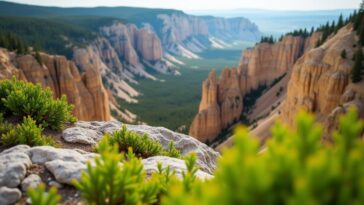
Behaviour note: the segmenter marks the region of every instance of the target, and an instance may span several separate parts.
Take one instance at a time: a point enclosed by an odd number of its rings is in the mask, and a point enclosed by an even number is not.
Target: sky
[[[252,8],[257,9],[280,10],[325,10],[340,9],[357,8],[362,0],[7,0],[9,1],[30,4],[49,6],[74,7],[84,7],[107,6],[130,6],[137,7],[160,8],[172,8],[185,11],[194,10],[222,10]]]

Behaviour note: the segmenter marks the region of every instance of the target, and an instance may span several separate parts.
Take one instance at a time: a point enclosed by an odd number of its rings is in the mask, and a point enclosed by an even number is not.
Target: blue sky
[[[173,8],[181,10],[214,10],[229,9],[252,8],[258,9],[281,10],[317,10],[336,9],[357,8],[362,0],[8,0],[8,1],[40,5],[70,7],[80,6],[83,7],[106,6],[130,6],[139,7],[162,8]]]

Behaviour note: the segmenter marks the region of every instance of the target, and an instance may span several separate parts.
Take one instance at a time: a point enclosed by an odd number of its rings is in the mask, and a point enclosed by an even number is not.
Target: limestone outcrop
[[[56,185],[63,199],[62,203],[69,204],[69,202],[76,203],[80,201],[80,197],[79,193],[73,186],[73,181],[80,179],[81,173],[87,169],[87,164],[100,154],[86,151],[80,144],[84,141],[84,136],[93,133],[97,136],[94,140],[99,141],[105,133],[111,133],[121,128],[122,123],[114,121],[91,121],[89,122],[77,122],[74,127],[68,128],[60,135],[67,141],[71,135],[75,140],[68,141],[68,148],[57,148],[49,146],[44,146],[30,147],[27,145],[18,145],[0,152],[0,204],[8,205],[26,201],[26,192],[29,187],[33,187],[40,183],[44,183],[48,187]],[[196,176],[202,180],[211,179],[216,166],[217,159],[220,155],[208,146],[189,136],[173,132],[164,128],[139,125],[127,125],[128,129],[138,133],[147,134],[151,139],[160,142],[166,149],[171,141],[175,142],[175,147],[180,151],[182,156],[192,153],[196,153],[198,158],[197,163],[200,169],[196,172]],[[175,172],[177,177],[182,177],[182,173],[188,171],[184,160],[162,156],[154,156],[142,160],[143,167],[146,173],[147,177],[153,173],[158,171],[158,162],[164,167],[168,167]]]
[[[297,62],[294,66],[292,71],[291,78],[288,85],[287,97],[282,112],[281,120],[292,125],[297,111],[302,108],[314,113],[319,121],[324,122],[327,132],[335,128],[339,115],[345,113],[349,106],[355,106],[358,110],[361,117],[363,117],[364,105],[364,88],[363,83],[359,83],[355,84],[351,83],[350,76],[353,64],[352,58],[356,50],[353,46],[357,41],[356,35],[352,30],[352,26],[348,25],[339,30],[337,34],[329,38],[323,45],[308,52],[301,58]],[[341,57],[342,50],[346,50],[347,56],[345,59]]]
[[[176,148],[180,151],[183,156],[188,154],[192,152],[196,153],[198,157],[197,163],[202,171],[206,172],[211,174],[216,166],[216,161],[219,155],[218,153],[214,151],[209,147],[202,143],[192,137],[182,134],[174,132],[162,127],[153,127],[145,125],[131,125],[125,124],[128,130],[136,132],[140,134],[147,134],[152,139],[159,142],[164,148],[168,148],[169,142],[173,141]],[[108,133],[112,133],[118,130],[122,127],[121,123],[116,121],[102,122],[83,122],[82,121],[75,123],[76,127],[69,128],[63,131],[62,137],[66,142],[75,143],[80,143],[85,144],[92,145],[100,140],[104,134]],[[85,139],[85,135],[89,133],[93,138],[89,137],[87,142]]]
[[[222,130],[228,128],[231,124],[240,119],[243,109],[243,100],[245,95],[263,85],[270,85],[272,82],[285,74],[289,73],[296,61],[306,52],[313,48],[320,37],[322,33],[314,33],[311,37],[305,38],[298,36],[287,35],[280,41],[274,44],[264,43],[259,43],[253,48],[249,48],[244,51],[238,68],[228,69],[224,69],[219,80],[217,81],[216,72],[212,71],[207,80],[203,81],[202,92],[202,97],[198,113],[192,122],[189,134],[204,142],[214,140]]]
[[[101,81],[101,76],[98,70],[92,67],[87,68],[81,76],[74,62],[68,60],[63,56],[54,56],[43,53],[41,55],[42,65],[31,55],[16,55],[4,49],[0,49],[0,55],[2,59],[0,62],[1,66],[7,68],[0,73],[4,73],[1,79],[7,79],[14,75],[22,79],[42,86],[46,88],[50,88],[53,92],[56,99],[66,94],[68,102],[75,105],[74,114],[77,118],[85,120],[110,120],[110,113],[107,93]]]

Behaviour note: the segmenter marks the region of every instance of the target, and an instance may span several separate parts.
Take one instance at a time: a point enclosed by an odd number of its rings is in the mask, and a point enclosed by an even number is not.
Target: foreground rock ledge
[[[62,184],[71,185],[74,179],[79,179],[82,171],[86,169],[87,162],[94,159],[99,154],[77,149],[65,149],[46,146],[30,147],[26,145],[19,145],[0,152],[0,204],[3,205],[13,204],[19,201],[26,191],[27,187],[33,187],[42,182],[49,185],[53,183],[60,183],[59,187],[63,187]],[[175,143],[176,149],[180,150],[183,156],[193,152],[197,153],[198,159],[197,163],[200,169],[195,176],[203,180],[211,178],[216,165],[216,161],[219,156],[219,154],[209,147],[195,139],[189,136],[173,132],[167,129],[160,127],[153,127],[142,125],[127,125],[128,129],[142,134],[147,133],[151,139],[158,141],[166,148],[171,140]],[[93,145],[100,140],[105,133],[111,133],[121,128],[122,124],[118,122],[78,122],[75,127],[65,129],[62,136],[68,143],[77,143]],[[156,156],[141,160],[148,176],[157,170],[157,165],[159,161],[164,168],[168,166],[175,171],[178,177],[181,177],[183,171],[187,170],[184,160],[163,156]],[[34,166],[43,171],[38,173],[34,173]],[[72,200],[79,200],[79,193],[76,197],[70,199]],[[48,172],[48,176],[43,175]]]
[[[170,141],[173,141],[176,148],[181,152],[182,156],[195,152],[198,157],[197,163],[202,171],[212,174],[216,166],[216,160],[220,155],[215,151],[203,143],[200,142],[196,139],[187,135],[177,133],[162,127],[153,127],[145,125],[131,125],[125,124],[127,127],[127,129],[141,134],[147,134],[152,139],[159,142],[165,148],[167,148]],[[106,122],[99,121],[85,122],[81,121],[74,124],[77,126],[63,130],[63,139],[67,142],[73,143],[77,143],[89,145],[93,145],[102,139],[103,135],[107,133],[112,133],[118,130],[122,127],[122,123],[116,121],[112,121]]]

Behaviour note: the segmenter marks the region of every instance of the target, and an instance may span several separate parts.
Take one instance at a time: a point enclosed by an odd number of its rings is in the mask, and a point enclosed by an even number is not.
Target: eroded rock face
[[[158,37],[147,27],[146,27],[144,28],[143,28],[138,31],[136,40],[137,48],[143,58],[148,61],[154,61],[161,60],[163,52],[161,43]]]
[[[356,41],[355,32],[352,31],[352,26],[348,25],[339,30],[337,34],[328,39],[323,45],[308,52],[296,63],[292,71],[291,78],[288,85],[287,98],[282,111],[282,121],[292,125],[296,114],[298,110],[303,108],[317,115],[318,120],[324,122],[327,132],[335,128],[339,116],[347,111],[348,107],[352,106],[356,107],[362,117],[363,115],[363,106],[364,88],[362,83],[354,84],[351,83],[350,76],[353,64],[352,58],[356,48],[352,48]],[[347,54],[347,58],[343,59],[340,54],[344,48]]]
[[[1,65],[7,69],[1,71],[3,79],[7,79],[14,75],[19,77],[19,79],[28,81],[34,83],[38,83],[45,87],[49,88],[54,92],[54,97],[59,98],[63,95],[66,95],[69,103],[75,105],[74,114],[77,118],[85,120],[110,120],[110,114],[108,102],[108,96],[101,82],[101,75],[96,69],[88,68],[82,77],[76,66],[73,62],[68,60],[63,56],[54,56],[43,53],[41,55],[43,65],[40,65],[32,55],[16,55],[5,50],[0,49]]]
[[[201,170],[208,173],[212,173],[216,166],[216,161],[219,156],[219,154],[204,144],[193,138],[189,136],[173,132],[165,128],[161,127],[154,127],[143,125],[127,125],[126,123],[127,129],[141,134],[147,134],[152,139],[160,142],[163,147],[167,148],[170,142],[173,141],[176,148],[180,151],[183,156],[193,152],[197,154],[198,158],[197,162]],[[79,137],[79,129],[88,130],[99,135],[94,139],[98,140],[102,138],[105,133],[112,133],[117,130],[121,129],[122,125],[120,122],[112,121],[108,122],[77,122],[75,127],[66,129],[64,133],[74,134],[74,139]],[[84,138],[80,137],[82,139]]]
[[[246,94],[264,84],[269,85],[276,79],[289,72],[297,60],[303,53],[308,51],[313,48],[321,34],[315,33],[310,37],[306,38],[290,36],[284,37],[281,41],[274,44],[262,43],[258,44],[253,48],[246,49],[243,53],[240,63],[239,68],[224,69],[219,80],[217,80],[215,70],[211,72],[207,80],[203,81],[202,92],[202,97],[198,113],[194,119],[191,125],[189,134],[204,142],[214,140],[223,129],[228,127],[240,118],[243,108],[243,99]]]
[[[255,41],[259,39],[261,34],[256,25],[247,19],[243,18],[230,18],[208,17],[206,16],[202,17],[187,15],[181,12],[175,12],[171,14],[160,14],[156,17],[162,21],[162,26],[159,31],[163,45],[169,52],[191,58],[196,58],[192,55],[186,55],[186,49],[191,52],[198,53],[208,48],[217,46],[215,42],[220,42],[224,41],[229,42],[233,40],[238,40]],[[218,43],[222,48],[224,43]],[[213,41],[217,39],[219,41]]]

